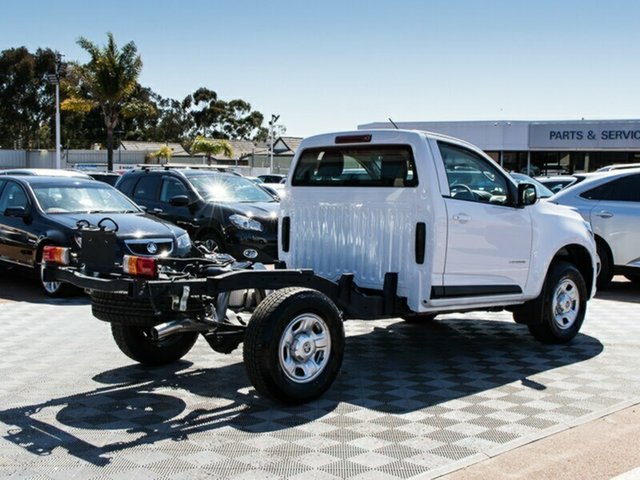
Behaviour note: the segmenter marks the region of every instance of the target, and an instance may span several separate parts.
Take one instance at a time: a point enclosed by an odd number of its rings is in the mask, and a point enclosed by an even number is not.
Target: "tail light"
[[[150,278],[157,278],[157,263],[155,258],[124,255],[123,260],[123,271],[132,276],[138,276]]]
[[[47,245],[43,247],[42,258],[43,263],[66,265],[70,264],[70,250],[69,248]]]

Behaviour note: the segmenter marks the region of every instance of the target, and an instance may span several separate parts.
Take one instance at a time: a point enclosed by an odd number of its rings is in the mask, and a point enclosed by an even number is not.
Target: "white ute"
[[[293,162],[281,204],[279,258],[290,268],[310,268],[317,275],[336,282],[344,274],[352,274],[355,285],[361,290],[382,291],[389,273],[395,274],[396,296],[405,299],[410,313],[401,316],[408,321],[429,320],[443,312],[505,308],[512,311],[516,322],[527,324],[532,334],[542,342],[561,343],[569,341],[578,333],[584,318],[587,300],[594,294],[597,263],[596,246],[588,224],[573,210],[537,200],[533,185],[517,185],[504,170],[479,149],[466,142],[434,133],[399,130],[360,130],[314,136],[303,141]]]
[[[534,185],[516,182],[480,150],[464,142],[439,135],[415,131],[385,130],[326,134],[305,139],[297,151],[281,202],[278,268],[268,270],[196,247],[191,259],[130,257],[123,275],[113,257],[114,230],[78,226],[83,243],[64,265],[46,265],[46,281],[65,281],[92,291],[92,307],[95,317],[112,323],[116,343],[127,356],[145,365],[165,365],[183,358],[201,333],[215,352],[229,353],[244,341],[243,357],[249,379],[258,393],[285,403],[302,403],[318,397],[331,386],[341,367],[345,346],[344,319],[402,318],[408,321],[429,321],[441,312],[507,309],[542,342],[566,343],[577,335],[584,320],[587,301],[594,293],[597,262],[596,244],[587,223],[571,209],[537,199]]]

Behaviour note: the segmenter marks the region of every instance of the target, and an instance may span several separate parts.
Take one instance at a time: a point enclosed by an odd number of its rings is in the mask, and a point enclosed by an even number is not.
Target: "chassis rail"
[[[83,274],[76,267],[67,266],[47,265],[44,274],[45,281],[60,281],[69,283],[79,288],[109,292],[127,292],[128,297],[157,299],[167,295],[183,296],[186,286],[190,295],[207,295],[212,297],[221,293],[247,289],[275,290],[288,287],[307,287],[321,292],[331,299],[342,312],[345,318],[373,319],[399,316],[410,312],[406,304],[406,299],[397,296],[397,273],[386,273],[383,292],[364,292],[355,285],[352,274],[344,274],[337,283],[316,275],[308,269],[258,270],[242,270],[191,278],[156,279],[152,280],[121,276],[96,277]]]

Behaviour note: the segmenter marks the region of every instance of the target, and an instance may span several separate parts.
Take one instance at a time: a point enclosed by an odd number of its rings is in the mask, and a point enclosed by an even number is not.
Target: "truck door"
[[[431,298],[451,299],[455,302],[464,297],[483,297],[499,295],[522,295],[528,276],[532,241],[532,224],[528,209],[516,208],[513,197],[513,186],[505,174],[490,161],[478,153],[463,146],[438,140],[437,145],[445,169],[448,191],[443,193],[446,207],[448,232],[443,286],[432,290]]]

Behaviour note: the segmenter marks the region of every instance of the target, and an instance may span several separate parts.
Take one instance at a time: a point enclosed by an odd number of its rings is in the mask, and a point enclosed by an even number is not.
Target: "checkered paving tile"
[[[640,289],[621,299],[606,297],[592,300],[582,334],[567,346],[540,345],[505,313],[448,314],[429,324],[411,325],[398,320],[347,322],[347,348],[342,371],[332,388],[320,400],[298,407],[282,407],[257,396],[250,385],[241,362],[241,350],[228,355],[216,354],[201,339],[183,361],[161,369],[147,369],[130,362],[114,345],[108,325],[93,318],[85,298],[41,304],[18,302],[0,305],[0,478],[217,479],[403,479],[436,476],[464,464],[640,401],[640,305]]]

